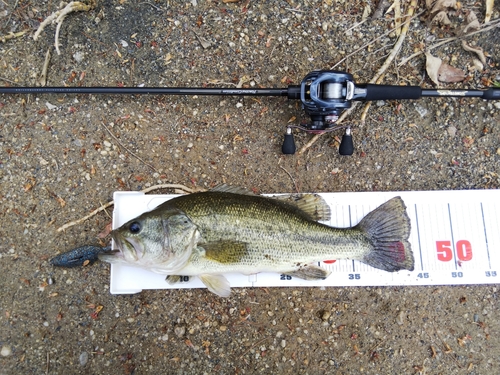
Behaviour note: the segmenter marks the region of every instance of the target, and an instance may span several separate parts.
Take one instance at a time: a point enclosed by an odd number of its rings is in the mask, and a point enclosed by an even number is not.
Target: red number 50
[[[451,241],[436,241],[437,252],[437,256],[438,260],[446,262],[453,260],[453,251],[451,247]],[[470,261],[472,258],[472,250],[470,242],[467,240],[459,240],[456,244],[456,253],[458,260],[463,261]]]

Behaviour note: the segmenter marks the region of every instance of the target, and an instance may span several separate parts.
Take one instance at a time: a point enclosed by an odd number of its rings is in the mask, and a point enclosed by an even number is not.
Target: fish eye
[[[136,234],[140,232],[142,228],[140,223],[135,221],[129,225],[129,231],[134,234]]]

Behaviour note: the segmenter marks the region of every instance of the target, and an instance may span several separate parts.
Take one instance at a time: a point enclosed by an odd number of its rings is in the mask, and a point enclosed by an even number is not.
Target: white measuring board
[[[415,259],[415,271],[402,271],[391,273],[376,269],[357,261],[340,260],[330,264],[318,262],[322,266],[333,272],[326,280],[310,281],[275,273],[261,273],[256,275],[226,274],[231,287],[328,286],[385,286],[416,285],[493,284],[500,281],[500,190],[462,190],[452,191],[319,193],[331,207],[332,217],[326,224],[338,227],[350,227],[356,225],[366,214],[393,197],[400,196],[404,200],[411,223],[410,241]],[[111,264],[110,290],[111,294],[124,294],[137,293],[144,289],[199,288],[205,287],[197,277],[183,277],[183,282],[170,286],[165,280],[165,275],[158,274],[139,268],[117,264]],[[113,222],[114,229],[144,212],[149,211],[175,195],[148,195],[138,192],[115,192]]]

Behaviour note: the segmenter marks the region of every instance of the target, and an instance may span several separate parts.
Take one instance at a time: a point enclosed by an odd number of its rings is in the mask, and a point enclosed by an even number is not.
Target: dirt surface
[[[339,157],[337,150],[341,132],[324,135],[303,154],[281,155],[281,144],[286,124],[307,121],[299,103],[284,98],[62,95],[0,95],[0,189],[2,225],[0,232],[0,374],[194,373],[407,374],[491,374],[500,369],[500,334],[498,286],[488,286],[301,289],[297,288],[235,289],[227,300],[203,290],[144,291],[134,296],[109,294],[109,265],[101,263],[77,269],[55,269],[47,262],[52,256],[84,244],[107,244],[97,236],[112,219],[104,212],[61,233],[57,227],[82,217],[112,198],[114,190],[140,190],[159,183],[179,183],[191,187],[208,188],[224,182],[263,193],[410,190],[498,189],[500,185],[500,104],[473,99],[428,98],[417,101],[383,101],[372,104],[365,123],[360,123],[361,105],[350,116],[356,147],[353,157]],[[392,11],[384,18],[360,23],[366,2],[348,1],[198,1],[138,2],[127,0],[100,0],[91,11],[68,14],[60,29],[61,56],[53,48],[56,25],[49,25],[36,42],[32,37],[39,24],[60,5],[53,1],[0,1],[0,33],[28,31],[25,35],[0,43],[0,74],[4,85],[36,86],[48,48],[52,51],[47,80],[49,86],[213,86],[280,87],[299,83],[311,70],[328,69],[347,56],[335,69],[350,71],[358,82],[369,82],[395,44],[397,36],[385,34],[393,27]],[[470,9],[483,20],[484,3],[465,0],[448,27],[431,26],[420,16],[412,20],[400,53],[385,75],[383,83],[435,87],[426,75],[423,55],[397,66],[406,57],[451,35]],[[500,32],[498,28],[468,38],[489,53],[482,71],[473,69],[473,53],[463,51],[459,40],[432,50],[434,55],[467,72],[466,82],[443,85],[448,88],[482,88],[500,78]],[[300,149],[312,135],[297,131],[295,139]],[[492,19],[499,18],[497,3]]]

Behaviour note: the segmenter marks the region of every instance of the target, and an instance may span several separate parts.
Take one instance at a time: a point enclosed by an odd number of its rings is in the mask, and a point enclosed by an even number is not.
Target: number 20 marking
[[[453,260],[453,251],[451,245],[451,241],[436,241],[437,255],[438,260],[445,262]],[[473,257],[471,243],[467,240],[459,240],[456,244],[456,253],[458,260],[463,261],[470,261]]]

